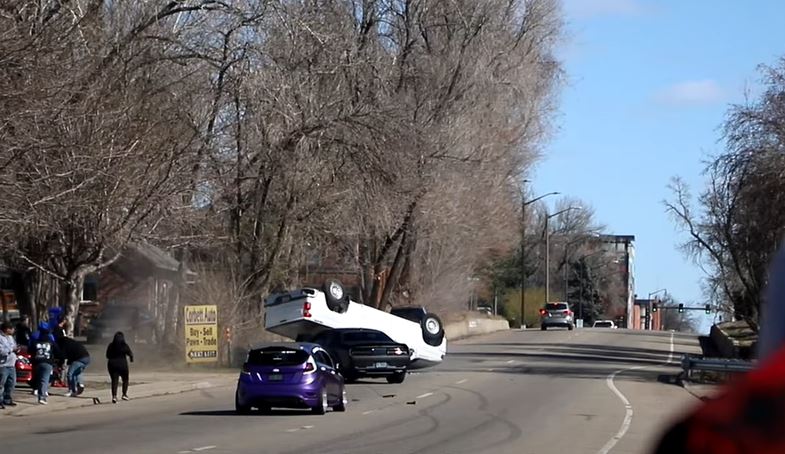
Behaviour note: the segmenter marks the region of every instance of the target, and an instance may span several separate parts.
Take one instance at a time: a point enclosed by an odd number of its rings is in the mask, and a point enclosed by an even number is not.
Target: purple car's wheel
[[[346,406],[348,402],[347,396],[345,388],[342,388],[341,394],[341,398],[340,403],[334,406],[333,410],[337,412],[345,412],[346,410]]]
[[[239,392],[236,392],[235,401],[235,409],[238,414],[249,414],[251,410],[251,406],[242,405],[239,398]]]
[[[314,414],[323,415],[326,413],[328,406],[327,397],[327,393],[325,389],[322,389],[319,402],[316,406],[311,409]]]

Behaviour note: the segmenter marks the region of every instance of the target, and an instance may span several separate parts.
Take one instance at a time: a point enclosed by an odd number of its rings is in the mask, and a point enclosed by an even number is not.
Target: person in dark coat
[[[128,394],[129,376],[129,367],[127,357],[132,362],[134,361],[133,354],[130,348],[126,342],[122,332],[116,332],[112,341],[108,346],[106,351],[107,365],[111,380],[112,402],[117,404],[117,394],[118,382],[121,377],[122,381],[122,400],[129,400]]]
[[[15,332],[15,337],[17,345],[26,349],[30,342],[31,338],[32,332],[31,328],[29,324],[30,320],[29,316],[23,315],[20,320],[16,327]]]
[[[68,337],[63,336],[57,338],[57,342],[60,349],[63,353],[69,365],[67,373],[67,378],[69,390],[65,395],[67,397],[75,397],[82,393],[85,387],[82,377],[83,373],[90,363],[90,356],[88,351],[80,342]]]

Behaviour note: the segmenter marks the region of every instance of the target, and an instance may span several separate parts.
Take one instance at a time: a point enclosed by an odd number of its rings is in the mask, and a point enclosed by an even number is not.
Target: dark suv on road
[[[410,361],[410,353],[407,346],[396,342],[380,331],[368,329],[333,329],[322,332],[311,340],[323,347],[334,358],[347,382],[355,381],[361,377],[385,377],[389,383],[401,383],[405,380],[406,370]]]

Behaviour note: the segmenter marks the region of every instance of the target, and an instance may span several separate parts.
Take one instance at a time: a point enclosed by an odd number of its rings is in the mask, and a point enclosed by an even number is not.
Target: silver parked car
[[[540,309],[541,321],[541,330],[547,330],[547,328],[556,326],[565,327],[569,330],[574,330],[574,314],[570,309],[568,303],[564,302],[555,302],[553,303],[547,303],[544,308]]]

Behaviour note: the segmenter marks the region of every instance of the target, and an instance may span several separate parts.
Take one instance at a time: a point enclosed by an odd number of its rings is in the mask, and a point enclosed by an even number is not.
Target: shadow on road
[[[252,416],[295,416],[310,415],[312,414],[310,410],[283,410],[274,409],[268,412],[252,411],[251,413],[242,415],[233,410],[229,409],[230,410],[213,410],[195,411],[183,412],[178,415],[183,416],[243,416],[247,417]]]
[[[681,352],[674,352],[669,366],[667,362],[670,352],[655,349],[593,344],[572,344],[558,345],[551,343],[480,343],[469,346],[462,351],[449,352],[447,362],[432,369],[437,372],[466,372],[508,374],[541,375],[565,378],[576,378],[591,379],[604,378],[617,371],[624,370],[618,377],[623,380],[644,381],[664,381],[663,367],[677,367]],[[504,359],[516,361],[507,364]],[[641,368],[625,370],[636,366]],[[457,361],[448,360],[454,357]]]

